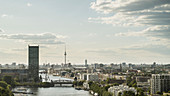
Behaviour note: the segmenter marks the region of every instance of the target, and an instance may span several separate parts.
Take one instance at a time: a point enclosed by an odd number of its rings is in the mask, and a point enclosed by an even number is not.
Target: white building
[[[99,81],[99,77],[98,74],[91,74],[87,73],[89,74],[85,73],[83,74],[82,74],[80,79],[88,81]]]
[[[121,92],[123,96],[123,93],[125,91],[131,91],[135,93],[136,94],[137,94],[137,90],[133,87],[126,86],[120,85],[118,86],[114,86],[109,88],[108,91],[109,92],[113,93],[113,96],[118,96],[119,92]]]
[[[152,74],[151,83],[151,94],[156,94],[156,92],[168,92],[170,89],[170,74]]]
[[[90,87],[88,83],[89,82],[85,82],[84,81],[83,86],[85,89],[90,89]]]

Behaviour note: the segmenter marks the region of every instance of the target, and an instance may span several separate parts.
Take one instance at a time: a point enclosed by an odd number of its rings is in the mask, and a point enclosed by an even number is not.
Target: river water
[[[80,90],[75,90],[75,88],[71,87],[51,87],[49,88],[27,88],[27,92],[32,92],[35,94],[13,94],[16,96],[91,96],[88,91]],[[48,78],[49,76],[50,80],[60,80],[58,79],[63,80],[63,79],[66,80],[72,80],[70,79],[69,79],[61,77],[49,75]],[[44,79],[45,75],[44,74],[40,74]]]

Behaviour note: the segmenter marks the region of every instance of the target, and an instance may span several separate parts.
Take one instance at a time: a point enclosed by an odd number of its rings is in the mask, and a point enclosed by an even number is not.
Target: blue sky
[[[47,62],[60,64],[60,63],[64,62],[64,45],[67,44],[68,62],[75,64],[84,64],[84,60],[87,59],[89,63],[119,63],[123,62],[140,64],[141,63],[150,63],[154,62],[163,63],[169,63],[170,53],[170,45],[169,41],[170,33],[170,2],[167,0],[156,0],[158,1],[150,0],[114,0],[116,1],[108,0],[14,0],[0,0],[0,46],[0,63],[2,64],[14,62],[27,64],[27,48],[28,44],[36,44],[40,45],[40,64]]]

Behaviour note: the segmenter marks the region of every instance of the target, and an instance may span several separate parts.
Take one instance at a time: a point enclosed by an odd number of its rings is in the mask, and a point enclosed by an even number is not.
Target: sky
[[[64,58],[65,44],[67,51],[67,62],[74,64],[84,64],[86,58],[89,64],[94,63],[101,63],[108,64],[113,63],[118,64],[123,62],[137,64],[151,64],[154,62],[161,64],[165,64],[170,63],[170,0],[0,0],[0,64],[11,64],[12,62],[21,63],[27,64],[28,60],[28,44],[36,44],[40,46],[40,64],[47,63],[56,63],[60,64],[64,62]]]

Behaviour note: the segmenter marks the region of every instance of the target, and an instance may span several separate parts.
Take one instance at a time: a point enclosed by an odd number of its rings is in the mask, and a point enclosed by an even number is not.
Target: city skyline
[[[27,64],[28,61],[27,58],[28,49],[27,48],[29,44],[38,44],[40,48],[40,65],[47,62],[54,63],[64,63],[65,43],[67,46],[67,62],[71,62],[73,64],[84,64],[84,62],[87,58],[89,64],[94,63],[116,63],[118,64],[123,62],[132,63],[138,63],[136,64],[147,63],[151,64],[154,62],[161,64],[165,64],[170,63],[170,45],[169,41],[170,31],[170,1],[166,0],[162,1],[163,0],[149,0],[123,0],[82,0],[84,1],[76,0],[60,0],[62,1],[52,0],[49,1],[45,0],[15,0],[0,0],[0,46],[0,63],[3,64],[14,62]]]

